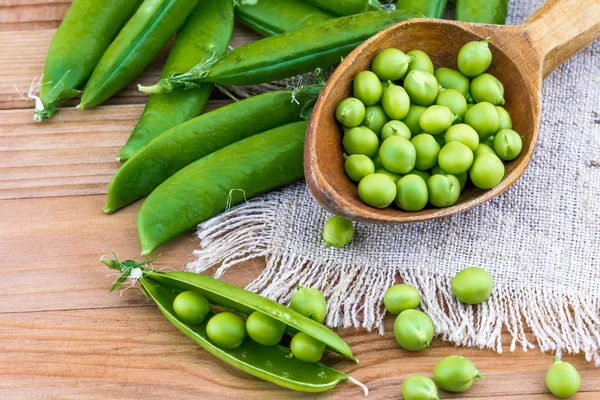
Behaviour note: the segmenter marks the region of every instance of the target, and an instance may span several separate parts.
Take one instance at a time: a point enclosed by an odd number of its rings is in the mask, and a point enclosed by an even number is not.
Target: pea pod
[[[198,0],[144,0],[133,16],[125,25],[100,59],[83,91],[82,98],[78,108],[83,109],[95,106],[103,102],[124,87],[142,72],[184,22],[187,17],[198,3]]]
[[[369,4],[369,0],[305,0],[305,1],[330,13],[335,15],[342,16],[347,16],[364,12],[366,11]]]
[[[161,81],[151,87],[140,87],[141,91],[150,93],[169,92],[175,89],[188,89],[196,87],[199,83],[208,82],[231,85],[248,85],[264,83],[285,78],[312,71],[317,68],[336,64],[363,41],[381,30],[401,21],[422,16],[418,13],[402,10],[379,11],[338,18],[310,27],[270,37],[241,46],[227,53],[216,61],[212,66],[198,65],[187,72]]]
[[[108,187],[107,202],[104,208],[104,213],[111,213],[128,204],[148,194],[172,175],[189,164],[211,153],[235,142],[264,131],[299,120],[304,107],[317,98],[321,85],[312,85],[295,92],[288,91],[276,91],[263,94],[231,104],[195,118],[170,129],[157,137],[141,149],[116,172]]]
[[[61,101],[74,97],[80,93],[79,89],[90,75],[105,51],[122,26],[132,13],[140,1],[136,0],[115,0],[107,3],[101,0],[75,0],[72,4],[55,34],[50,45],[41,83],[39,99],[36,103],[34,114],[34,120],[39,121],[49,118],[58,110]]]
[[[203,0],[195,8],[177,34],[175,42],[164,67],[161,77],[166,78],[178,72],[184,72],[198,63],[205,62],[213,57],[218,57],[226,52],[233,27],[233,0]],[[184,91],[168,94],[154,94],[149,97],[141,117],[125,145],[117,155],[118,161],[125,161],[159,134],[200,114],[208,99],[214,85],[207,83],[194,90]]]
[[[460,21],[469,22],[492,24],[504,25],[507,17],[509,0],[457,0],[456,5],[456,20]]]
[[[445,0],[397,0],[396,5],[397,8],[400,9],[410,10],[422,13],[425,17],[430,18],[442,18],[445,10],[447,1]]]
[[[267,36],[271,36],[315,25],[327,21],[336,17],[316,7],[301,0],[261,0],[253,5],[241,5],[236,7],[235,12],[236,18],[255,31]]]

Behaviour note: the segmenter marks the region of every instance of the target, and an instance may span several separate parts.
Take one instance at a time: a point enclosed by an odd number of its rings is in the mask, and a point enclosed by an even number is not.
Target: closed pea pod
[[[306,0],[307,2],[312,4],[322,9],[335,15],[344,16],[360,13],[366,11],[368,6],[369,2],[368,0]]]
[[[456,0],[456,20],[467,22],[504,25],[507,17],[509,0]]]
[[[460,356],[453,355],[445,358],[438,362],[434,369],[434,379],[436,384],[441,388],[450,392],[464,392],[471,387],[475,378],[483,379],[483,375],[478,371],[470,360]]]
[[[399,9],[411,10],[420,12],[427,18],[442,18],[446,6],[447,0],[396,0],[396,7]]]

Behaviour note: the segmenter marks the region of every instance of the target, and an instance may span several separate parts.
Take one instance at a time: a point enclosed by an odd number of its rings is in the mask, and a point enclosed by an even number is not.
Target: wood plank
[[[51,1],[45,0],[0,0],[0,31],[12,31],[46,29],[54,29],[58,27],[69,7],[72,1],[70,0],[55,0]]]

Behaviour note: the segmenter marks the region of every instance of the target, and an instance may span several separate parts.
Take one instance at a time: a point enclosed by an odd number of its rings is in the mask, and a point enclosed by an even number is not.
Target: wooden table
[[[211,398],[281,399],[300,398],[362,398],[362,392],[351,384],[342,384],[332,392],[319,395],[296,394],[239,372],[203,351],[167,322],[153,304],[134,288],[120,295],[106,293],[115,277],[99,263],[99,256],[112,250],[122,258],[140,258],[135,220],[140,201],[109,217],[102,214],[107,183],[119,164],[113,160],[142,112],[145,97],[131,85],[103,106],[84,113],[68,106],[47,123],[32,122],[32,103],[22,100],[12,85],[25,92],[34,76],[41,74],[48,45],[70,2],[66,0],[0,0],[0,271],[0,398],[154,398],[158,399]],[[352,329],[340,331],[361,361],[359,366],[330,355],[324,361],[370,386],[372,399],[399,398],[403,379],[410,374],[432,374],[435,363],[445,355],[458,354],[470,357],[487,378],[477,382],[469,392],[458,396],[441,393],[442,398],[552,399],[544,385],[545,372],[552,359],[536,350],[503,354],[455,347],[437,340],[430,349],[414,354],[399,349],[391,333],[393,318],[388,317],[385,336]],[[163,247],[158,264],[182,268],[198,244],[191,232]],[[600,399],[600,371],[580,356],[566,356],[581,371],[582,387],[576,399]],[[231,269],[224,279],[242,286],[258,274],[264,263],[259,261]],[[163,53],[135,83],[152,83],[158,76],[167,52]],[[232,46],[258,37],[245,28],[237,27]],[[215,108],[228,102],[217,95],[207,109]],[[511,340],[505,335],[505,349]]]

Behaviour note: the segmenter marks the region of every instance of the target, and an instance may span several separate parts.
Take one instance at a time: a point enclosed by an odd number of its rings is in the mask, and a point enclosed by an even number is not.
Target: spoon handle
[[[532,45],[543,62],[542,73],[544,78],[558,67],[596,39],[600,37],[600,0],[549,0],[535,12],[531,16],[524,24],[523,28]]]

